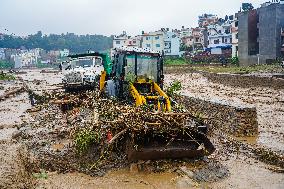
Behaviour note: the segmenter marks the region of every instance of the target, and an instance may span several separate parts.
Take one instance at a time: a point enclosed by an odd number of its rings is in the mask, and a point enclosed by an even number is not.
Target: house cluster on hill
[[[13,62],[14,64],[14,68],[32,67],[40,63],[40,64],[44,64],[55,63],[58,59],[66,57],[70,54],[68,49],[47,51],[39,48],[32,49],[26,50],[28,49],[18,49],[4,48],[0,48],[0,61],[5,62]]]
[[[284,56],[284,0],[272,0],[272,2],[266,2],[256,9],[249,3],[243,3],[239,12],[232,15],[225,16],[225,18],[220,18],[216,15],[212,14],[204,14],[198,17],[198,26],[186,28],[184,26],[180,29],[161,28],[160,30],[152,32],[144,32],[134,37],[128,36],[126,32],[120,35],[113,37],[113,47],[130,46],[140,47],[162,52],[167,56],[181,56],[185,54],[192,56],[197,54],[218,55],[228,57],[239,57],[241,65],[249,65],[259,63],[268,63]]]

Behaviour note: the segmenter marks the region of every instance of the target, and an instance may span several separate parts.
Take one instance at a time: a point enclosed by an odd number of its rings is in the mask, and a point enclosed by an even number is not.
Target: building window
[[[238,39],[238,32],[235,36],[236,39]]]
[[[136,44],[136,41],[134,39],[133,44]]]
[[[238,21],[235,22],[235,27],[238,27]]]
[[[175,38],[176,36],[177,35],[172,35],[172,38]]]
[[[160,44],[156,44],[156,47],[160,47]]]
[[[116,44],[120,44],[120,41],[116,41]]]
[[[156,36],[155,39],[158,40],[159,38],[159,36]]]
[[[149,48],[152,46],[149,44],[145,45]]]
[[[146,37],[146,40],[150,40],[150,37]]]

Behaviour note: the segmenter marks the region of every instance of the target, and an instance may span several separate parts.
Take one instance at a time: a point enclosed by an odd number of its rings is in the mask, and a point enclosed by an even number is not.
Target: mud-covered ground
[[[67,173],[47,172],[40,170],[44,173],[40,176],[32,175],[26,160],[34,157],[28,157],[29,153],[22,141],[15,139],[19,136],[19,131],[26,121],[32,121],[35,125],[37,120],[33,117],[33,113],[25,112],[31,108],[27,93],[22,93],[0,102],[0,188],[273,188],[277,189],[284,188],[284,176],[283,169],[261,162],[248,154],[249,153],[230,144],[229,140],[218,135],[212,138],[216,151],[210,156],[201,160],[179,162],[174,166],[169,166],[166,172],[153,172],[151,163],[147,162],[139,162],[123,169],[112,170],[102,177],[92,177],[83,173],[73,172]],[[198,97],[203,99],[217,101],[224,100],[228,103],[240,103],[246,105],[252,105],[257,107],[259,127],[259,136],[255,139],[245,138],[252,143],[255,142],[265,147],[278,152],[284,152],[284,138],[283,134],[284,124],[283,106],[284,91],[278,91],[270,89],[244,89],[232,88],[208,82],[207,79],[198,74],[192,74],[167,74],[166,77],[167,82],[177,79],[181,81],[183,86],[183,92],[191,96]],[[57,73],[40,73],[39,70],[33,70],[23,75],[18,75],[19,79],[15,82],[1,82],[5,90],[16,85],[19,86],[24,82],[31,89],[40,93],[46,90],[55,90],[62,92],[60,84],[61,75]],[[73,141],[65,140],[54,140],[54,144],[50,145],[55,152],[61,151],[65,145],[70,145]],[[57,128],[50,127],[51,131],[65,132],[65,126]],[[46,114],[50,117],[55,116],[57,118],[65,114],[51,115]],[[65,125],[64,121],[59,124],[57,125]],[[42,128],[38,133],[45,132]],[[167,166],[167,164],[161,164],[161,166]]]
[[[178,80],[182,82],[183,89],[180,93],[197,98],[210,101],[219,102],[235,106],[251,106],[256,107],[257,111],[257,119],[259,127],[259,135],[255,138],[248,138],[248,142],[259,144],[278,152],[284,154],[284,89],[278,90],[270,88],[245,88],[231,87],[213,83],[209,81],[199,73],[187,73],[183,74],[175,73],[167,74],[166,77],[167,83],[173,80]]]

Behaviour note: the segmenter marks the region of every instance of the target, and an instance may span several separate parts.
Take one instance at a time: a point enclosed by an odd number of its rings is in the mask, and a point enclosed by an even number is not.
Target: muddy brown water
[[[116,188],[120,189],[125,188],[175,188],[179,189],[188,188],[269,188],[281,189],[284,188],[284,175],[270,171],[267,165],[256,160],[245,157],[237,157],[233,155],[226,157],[217,157],[218,161],[229,169],[229,177],[210,183],[197,183],[186,176],[179,176],[176,172],[154,173],[146,171],[138,171],[132,168],[128,168],[121,170],[111,171],[102,177],[92,177],[78,172],[63,174],[59,174],[55,172],[47,173],[48,179],[37,179],[36,188],[68,188],[72,189],[83,188]],[[283,149],[283,118],[283,105],[279,101],[283,100],[283,91],[277,91],[269,89],[240,89],[227,87],[211,83],[201,76],[193,74],[169,74],[165,76],[168,82],[177,79],[182,80],[183,92],[191,94],[194,97],[205,99],[225,100],[231,103],[239,103],[253,105],[257,107],[260,130],[259,136],[254,138],[238,138],[238,140],[247,142],[252,144],[258,143],[268,147],[277,150]],[[14,131],[16,130],[15,125],[22,123],[22,116],[30,106],[27,94],[25,93],[6,100],[0,103],[0,127],[0,139],[2,143],[10,140]],[[58,89],[61,81],[61,74],[47,73],[41,74],[39,70],[31,70],[21,76],[30,88],[39,92],[46,90]],[[9,160],[9,165],[16,165],[15,156],[8,153],[0,153],[0,159]],[[62,144],[55,144],[51,147],[57,150],[62,148]],[[6,171],[0,170],[0,178],[5,178]],[[20,182],[28,182],[20,179]],[[221,150],[217,148],[216,153]],[[7,84],[6,88],[12,85]],[[6,145],[10,145],[8,141]],[[15,175],[14,173],[9,175]],[[17,184],[15,180],[14,184]],[[8,185],[7,188],[12,185]]]

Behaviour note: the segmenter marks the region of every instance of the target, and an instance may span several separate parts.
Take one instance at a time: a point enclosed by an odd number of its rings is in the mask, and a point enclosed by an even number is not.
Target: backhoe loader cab
[[[117,88],[117,96],[119,97],[126,98],[128,93],[134,99],[136,106],[150,104],[154,106],[155,110],[166,111],[171,111],[171,107],[169,97],[162,91],[164,78],[163,73],[163,55],[158,52],[152,51],[152,50],[133,47],[121,47],[113,50],[113,66],[112,75],[115,79]]]

